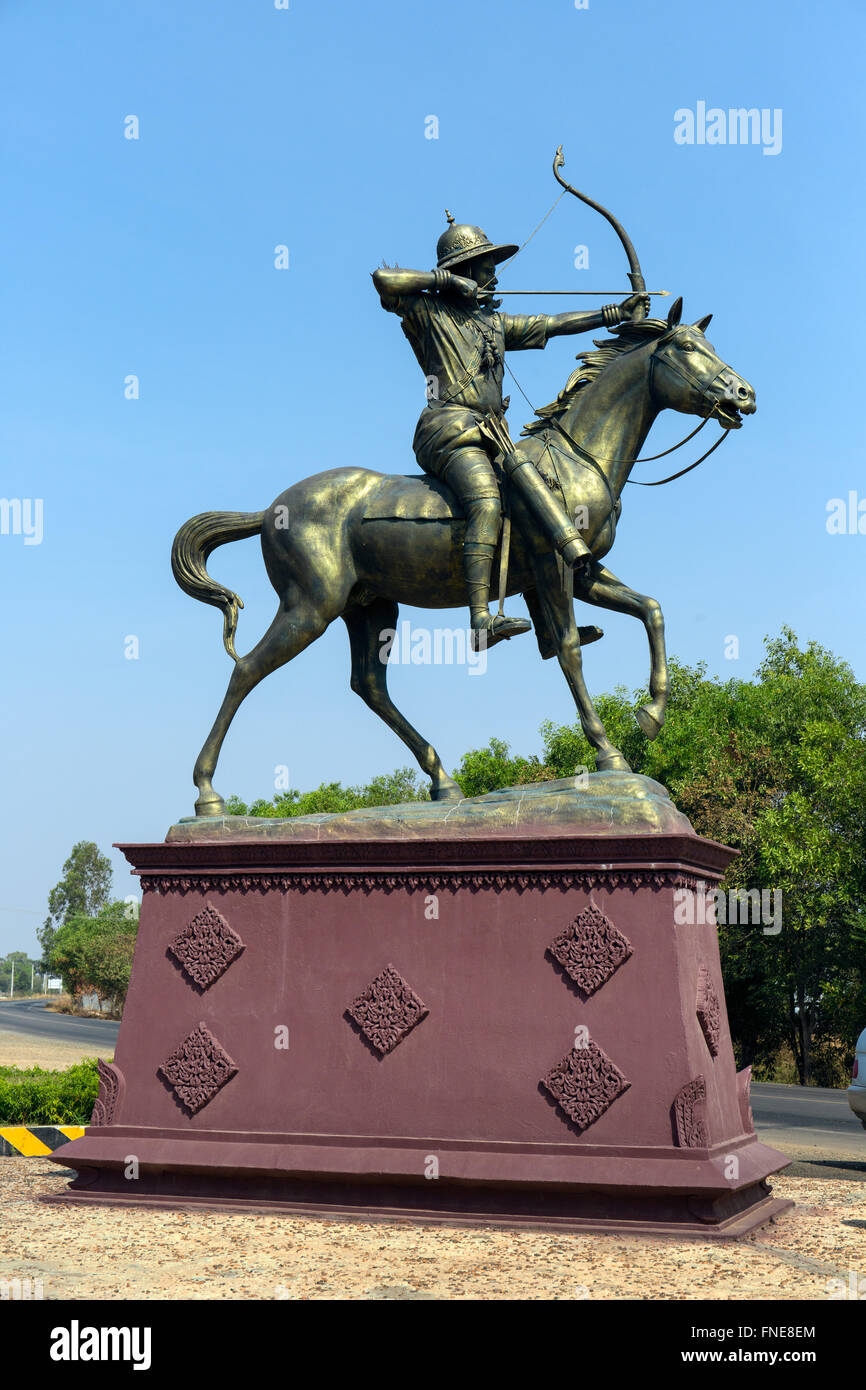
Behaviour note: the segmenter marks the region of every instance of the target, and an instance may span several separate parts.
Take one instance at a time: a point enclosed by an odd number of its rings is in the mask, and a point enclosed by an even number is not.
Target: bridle
[[[705,385],[693,374],[667,359],[664,365],[696,391],[709,408],[706,414],[697,426],[679,442],[655,455],[649,456],[606,460],[608,466],[633,466],[638,463],[650,462],[670,455],[693,439],[717,413],[718,402],[711,394],[711,390],[726,369],[722,366],[709,383]],[[615,511],[617,502],[607,474],[598,458],[584,445],[578,442],[559,420],[551,416],[548,424],[559,432],[569,444],[578,460],[592,468],[603,481],[610,501],[610,515]],[[651,487],[663,485],[682,477],[708,458],[726,439],[732,427],[723,427],[723,432],[716,442],[695,461],[668,477],[650,482],[628,479],[636,485]],[[657,350],[673,337],[674,328],[658,339],[651,354],[648,386],[652,394]],[[553,455],[555,451],[547,430],[543,435],[544,445],[552,464],[560,490],[564,492]],[[513,380],[534,412],[534,408],[507,363],[506,364]]]

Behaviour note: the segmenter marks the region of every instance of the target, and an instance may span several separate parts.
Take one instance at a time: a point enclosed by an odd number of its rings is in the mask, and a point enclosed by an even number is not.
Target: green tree
[[[706,668],[671,661],[672,688],[665,728],[653,744],[645,740],[634,723],[632,708],[646,699],[646,692],[618,689],[594,701],[613,741],[619,745],[635,770],[662,782],[698,832],[740,850],[721,886],[782,893],[782,931],[766,935],[758,923],[725,923],[719,931],[729,1016],[741,1063],[769,1067],[784,1044],[790,1045],[802,1083],[841,1084],[866,1011],[866,693],[847,665],[814,642],[801,648],[793,631],[784,627],[779,637],[766,640],[765,657],[752,681],[707,679]],[[542,727],[544,776],[565,777],[595,762],[580,725],[558,725],[548,720]]]
[[[429,792],[425,784],[421,784],[420,774],[405,766],[391,773],[374,777],[368,784],[344,787],[340,782],[322,784],[315,790],[303,793],[293,789],[279,794],[270,801],[259,799],[248,805],[235,795],[226,799],[226,814],[260,817],[283,818],[325,813],[335,814],[357,809],[429,800]]]
[[[49,958],[54,934],[61,925],[77,914],[94,916],[109,902],[112,874],[110,861],[93,842],[83,841],[75,844],[63,867],[63,876],[51,891],[48,899],[49,913],[42,927],[37,933],[45,960]]]
[[[14,986],[14,995],[20,995],[29,993],[31,984],[31,968],[34,963],[25,951],[17,950],[9,953],[0,963],[0,997],[10,997],[10,987]]]
[[[102,1000],[111,1000],[117,1010],[122,1008],[128,987],[138,925],[137,915],[123,902],[115,901],[104,906],[94,918],[78,912],[56,930],[52,943],[50,961],[51,969],[61,975],[65,987],[77,1005],[85,993],[92,991]]]
[[[547,780],[561,774],[550,770],[537,756],[512,756],[508,743],[494,736],[486,747],[466,752],[453,775],[466,797],[477,796],[500,788]]]

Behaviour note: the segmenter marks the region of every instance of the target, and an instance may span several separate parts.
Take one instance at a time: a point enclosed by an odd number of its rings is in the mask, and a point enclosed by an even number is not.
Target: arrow
[[[546,291],[532,291],[502,290],[497,287],[493,292],[497,297],[508,295],[550,295],[565,296],[579,295],[586,296],[597,296],[608,295],[612,297],[619,297],[624,293],[622,288],[612,291],[568,290]],[[670,297],[671,291],[642,291],[642,293],[657,297]]]

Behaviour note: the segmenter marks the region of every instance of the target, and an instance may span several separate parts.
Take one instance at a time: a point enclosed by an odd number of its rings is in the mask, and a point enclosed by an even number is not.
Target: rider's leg
[[[457,494],[466,518],[466,526],[463,550],[463,567],[469,597],[470,621],[473,630],[488,632],[488,645],[498,640],[529,631],[531,625],[525,620],[490,614],[489,608],[490,580],[494,553],[499,531],[501,508],[498,484],[488,456],[481,448],[466,447],[454,452],[443,472],[443,479]]]
[[[510,483],[517,489],[538,523],[544,528],[565,563],[573,566],[591,563],[592,555],[576,527],[570,520],[563,505],[549,489],[531,460],[515,449],[504,455],[503,464]]]

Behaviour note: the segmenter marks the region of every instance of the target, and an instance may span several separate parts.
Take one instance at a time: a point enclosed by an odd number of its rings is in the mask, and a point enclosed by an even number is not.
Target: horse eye
[[[680,344],[681,350],[685,352],[691,352],[695,350],[694,345],[690,342],[687,341]]]

